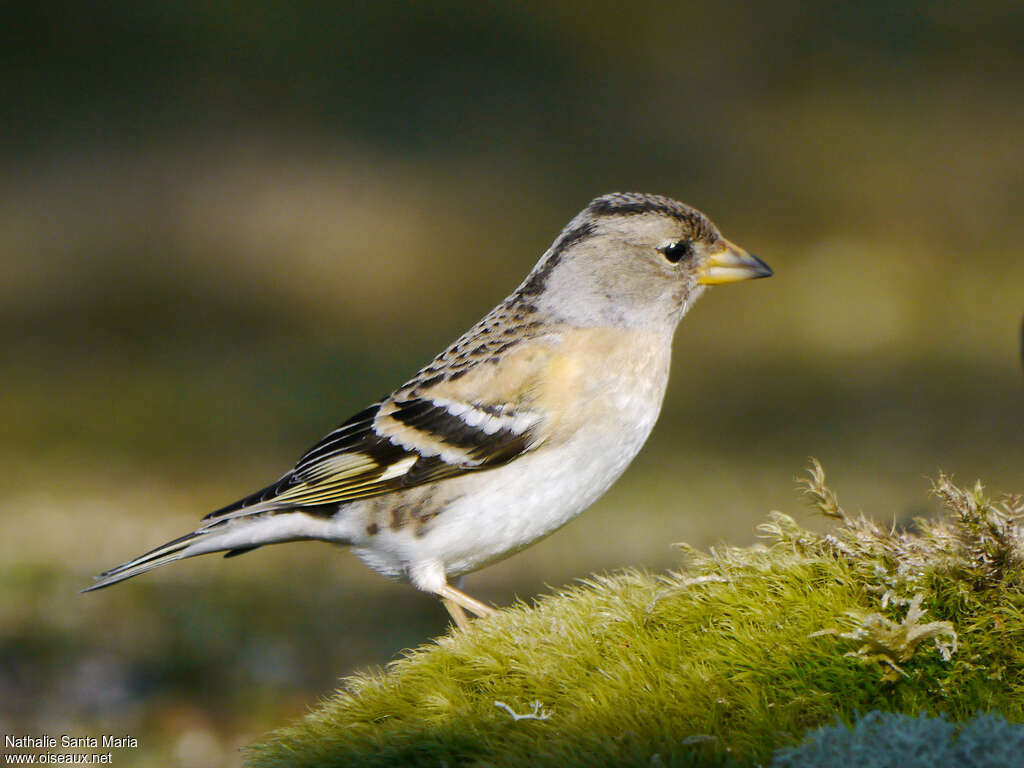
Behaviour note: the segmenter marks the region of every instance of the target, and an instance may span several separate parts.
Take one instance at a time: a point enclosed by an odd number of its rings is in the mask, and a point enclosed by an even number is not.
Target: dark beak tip
[[[773,270],[768,264],[758,257],[752,255],[752,257],[757,263],[758,269],[758,273],[756,276],[757,279],[771,277],[775,274]]]

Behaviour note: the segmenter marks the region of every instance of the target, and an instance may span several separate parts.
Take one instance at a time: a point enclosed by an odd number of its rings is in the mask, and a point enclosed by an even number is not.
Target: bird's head
[[[675,325],[706,287],[773,275],[767,264],[722,237],[715,225],[700,211],[664,196],[635,193],[614,193],[597,198],[569,223],[521,286],[518,293],[542,309],[577,325],[612,324],[633,327]]]

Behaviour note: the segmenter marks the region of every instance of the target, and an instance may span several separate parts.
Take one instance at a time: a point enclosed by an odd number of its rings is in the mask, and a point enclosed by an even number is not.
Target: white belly
[[[642,447],[655,421],[652,417],[650,424],[618,442],[600,441],[589,429],[559,449],[524,457],[511,466],[492,471],[493,481],[481,486],[476,495],[459,500],[437,518],[433,527],[422,539],[423,555],[440,558],[447,574],[455,576],[470,572],[517,552],[560,528],[596,501],[624,471]]]

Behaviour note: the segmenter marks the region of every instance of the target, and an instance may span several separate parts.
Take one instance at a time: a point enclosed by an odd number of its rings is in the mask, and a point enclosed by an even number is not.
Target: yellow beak
[[[698,283],[705,285],[718,285],[736,282],[744,280],[768,277],[773,274],[773,270],[763,261],[728,241],[724,240],[725,247],[719,252],[712,255],[698,273]]]

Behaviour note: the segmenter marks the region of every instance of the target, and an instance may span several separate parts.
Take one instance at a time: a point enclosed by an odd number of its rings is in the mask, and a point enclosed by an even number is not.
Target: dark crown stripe
[[[602,215],[638,215],[650,213],[662,214],[679,218],[682,214],[677,206],[673,206],[664,201],[654,200],[630,201],[620,201],[613,199],[599,199],[590,206],[590,211],[595,214]]]
[[[596,225],[592,222],[586,222],[571,229],[564,231],[552,246],[546,258],[533,270],[519,290],[520,296],[534,296],[540,294],[543,290],[551,273],[560,261],[565,251],[589,238],[596,230]]]
[[[562,233],[552,247],[552,256],[559,256],[570,248],[578,244],[592,235],[596,230],[596,225],[592,222],[586,222]]]
[[[661,214],[677,218],[684,218],[694,212],[691,208],[673,199],[662,196],[639,193],[615,193],[594,199],[588,206],[588,212],[599,215],[635,215],[651,213]]]
[[[662,196],[637,193],[615,193],[600,197],[592,201],[587,209],[591,214],[599,216],[610,215],[630,216],[654,213],[671,217],[687,224],[691,238],[701,240],[715,240],[720,236],[712,223],[700,212],[676,200]]]

